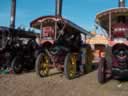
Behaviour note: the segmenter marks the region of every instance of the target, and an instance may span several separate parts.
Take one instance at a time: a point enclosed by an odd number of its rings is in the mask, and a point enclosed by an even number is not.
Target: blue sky
[[[63,0],[63,16],[68,19],[79,25],[84,28],[90,31],[94,30],[93,29],[94,21],[95,21],[95,17],[97,13],[109,8],[117,7],[118,5],[118,0]],[[55,11],[55,0],[17,0],[17,4],[16,23],[16,27],[20,26],[24,26],[29,27],[30,22],[38,17],[46,15],[54,15]],[[10,10],[11,0],[0,0],[0,26],[9,26],[10,22]]]

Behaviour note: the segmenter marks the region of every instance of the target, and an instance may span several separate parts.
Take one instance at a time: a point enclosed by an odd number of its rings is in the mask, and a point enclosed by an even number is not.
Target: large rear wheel
[[[49,56],[47,54],[41,53],[40,53],[37,58],[38,59],[36,59],[35,70],[38,76],[43,77],[44,77],[48,76],[49,72]]]
[[[64,66],[64,73],[66,77],[66,78],[70,79],[74,79],[76,77],[77,69],[77,61],[78,57],[77,54],[73,53],[68,53],[65,59]]]

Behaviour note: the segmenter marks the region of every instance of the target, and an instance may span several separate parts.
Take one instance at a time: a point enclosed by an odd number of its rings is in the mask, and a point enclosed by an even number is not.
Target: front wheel
[[[12,61],[11,65],[14,73],[17,74],[18,74],[22,73],[23,69],[23,61],[22,63],[23,59],[22,61],[21,57],[15,57]]]
[[[77,69],[77,61],[78,57],[77,54],[73,53],[68,53],[66,57],[65,56],[64,67],[64,73],[66,77],[66,78],[70,79],[74,79],[76,77]]]
[[[40,53],[37,58],[36,60],[35,69],[36,72],[38,76],[43,77],[44,77],[48,76],[49,70],[49,65],[48,67],[49,63],[49,58],[47,54],[41,53]]]

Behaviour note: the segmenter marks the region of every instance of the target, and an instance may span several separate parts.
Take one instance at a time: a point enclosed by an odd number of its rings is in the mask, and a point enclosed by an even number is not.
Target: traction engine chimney
[[[56,10],[55,14],[56,16],[60,16],[61,18],[62,14],[62,4],[63,0],[56,0]]]
[[[119,0],[119,7],[125,7],[125,0]]]
[[[15,22],[16,10],[16,0],[11,0],[11,10],[10,23],[10,28],[15,28]]]

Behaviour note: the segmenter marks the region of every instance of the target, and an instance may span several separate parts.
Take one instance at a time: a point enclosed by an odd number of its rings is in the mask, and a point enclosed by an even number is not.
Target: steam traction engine
[[[38,34],[33,31],[29,30],[25,30],[21,28],[17,28],[16,30],[15,25],[15,21],[16,5],[16,0],[12,0],[11,13],[11,18],[10,27],[6,27],[0,26],[0,67],[3,67],[1,68],[0,69],[4,69],[9,68],[13,69],[14,73],[20,73],[24,70],[22,69],[27,69],[29,70],[34,68],[34,63],[35,65],[34,60],[35,60],[34,53],[36,45],[35,39]]]
[[[40,32],[40,36],[38,39],[39,44],[38,51],[37,53],[39,54],[36,61],[36,73],[41,77],[43,77],[48,76],[50,69],[55,67],[62,72],[64,72],[65,76],[69,79],[71,79],[75,78],[77,73],[84,70],[82,66],[82,65],[86,64],[81,63],[81,44],[82,46],[81,33],[82,33],[85,35],[89,34],[87,31],[70,21],[66,19],[65,19],[61,16],[62,10],[62,0],[56,0],[56,12],[55,16],[44,16],[37,19],[31,22],[31,27],[37,28],[42,30],[41,34]],[[84,59],[83,62],[85,59],[84,57]],[[80,66],[81,64],[81,68]]]
[[[98,70],[98,81],[101,83],[105,83],[105,82],[109,77],[113,77],[117,79],[119,79],[128,76],[128,18],[127,14],[128,12],[128,8],[125,8],[125,5],[124,0],[120,0],[119,3],[119,8],[112,9],[101,13],[96,16],[96,20],[99,25],[107,31],[109,37],[108,41],[108,45],[106,49],[106,53],[105,57],[101,58],[101,59]]]

